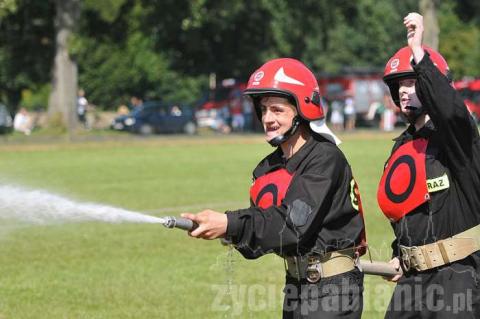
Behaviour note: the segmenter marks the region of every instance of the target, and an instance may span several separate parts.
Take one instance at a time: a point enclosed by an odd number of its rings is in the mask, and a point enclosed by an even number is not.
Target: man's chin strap
[[[287,130],[284,134],[276,136],[267,142],[273,147],[277,147],[279,146],[286,141],[293,135],[295,134],[297,130],[300,125],[300,118],[298,115],[294,117],[292,121],[292,125],[289,130]]]

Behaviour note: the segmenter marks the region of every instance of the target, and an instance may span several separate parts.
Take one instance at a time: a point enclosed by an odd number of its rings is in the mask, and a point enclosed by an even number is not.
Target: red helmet
[[[323,108],[322,108],[318,84],[314,75],[304,64],[297,60],[290,58],[280,58],[268,61],[251,75],[243,95],[248,95],[253,98],[257,114],[261,117],[259,111],[257,98],[263,95],[282,95],[293,99],[299,116],[308,122],[324,118]]]
[[[398,80],[406,78],[416,78],[416,74],[413,69],[411,62],[413,58],[412,50],[407,46],[397,51],[388,61],[385,67],[383,79],[389,88],[393,100],[398,107],[399,103],[399,89]],[[450,78],[450,73],[448,65],[446,61],[440,53],[428,47],[423,46],[424,50],[428,53],[433,63],[439,70],[443,74],[448,78]]]

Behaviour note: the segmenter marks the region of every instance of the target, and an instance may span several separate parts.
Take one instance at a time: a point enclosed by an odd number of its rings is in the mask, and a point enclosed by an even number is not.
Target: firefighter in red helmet
[[[391,222],[396,238],[392,245],[393,251],[392,263],[398,268],[403,267],[403,276],[398,275],[389,279],[397,283],[385,318],[480,318],[480,141],[478,130],[461,98],[451,85],[447,61],[437,52],[422,45],[423,29],[423,17],[417,13],[410,13],[403,19],[407,32],[408,46],[401,49],[386,64],[384,80],[390,89],[393,100],[411,125],[395,141],[392,152],[386,163],[377,194],[379,204],[382,211]]]
[[[348,162],[337,145],[340,141],[326,126],[317,81],[312,72],[302,63],[294,59],[282,58],[269,61],[252,74],[244,94],[251,97],[257,114],[263,125],[267,142],[275,147],[274,151],[261,161],[253,172],[253,183],[250,190],[251,207],[230,211],[225,214],[207,210],[194,214],[181,215],[193,220],[200,226],[191,232],[191,236],[207,239],[227,238],[245,258],[254,259],[271,252],[285,258],[286,279],[283,318],[360,318],[363,305],[363,275],[354,263],[365,247],[364,225],[359,193]]]

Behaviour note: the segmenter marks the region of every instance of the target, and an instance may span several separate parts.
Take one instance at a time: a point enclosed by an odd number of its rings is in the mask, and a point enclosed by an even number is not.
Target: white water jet
[[[17,220],[29,223],[44,224],[67,222],[75,222],[98,221],[113,223],[131,222],[136,223],[163,223],[164,219],[105,205],[90,203],[82,203],[42,190],[32,190],[6,185],[0,185],[0,219]]]

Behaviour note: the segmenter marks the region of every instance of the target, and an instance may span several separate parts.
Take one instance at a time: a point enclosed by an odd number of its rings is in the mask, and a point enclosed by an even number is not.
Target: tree
[[[424,43],[428,46],[435,50],[438,50],[439,38],[439,28],[438,24],[437,13],[436,13],[439,2],[438,0],[420,0],[420,12],[424,18],[424,24],[425,28],[424,35]]]
[[[270,26],[274,33],[275,44],[270,50],[279,48],[281,52],[273,52],[272,55],[279,54],[297,57],[318,71],[325,71],[329,73],[337,73],[346,67],[365,68],[381,68],[394,50],[403,45],[404,41],[404,33],[401,24],[404,12],[416,10],[416,1],[378,1],[370,0],[348,1],[308,0],[300,2],[293,2],[277,0],[271,3],[274,20]]]
[[[22,91],[26,89],[38,89],[50,80],[50,70],[54,49],[52,38],[54,31],[53,23],[54,7],[50,1],[19,0],[15,1],[2,2],[0,13],[0,97],[14,112],[21,99]]]
[[[55,59],[55,86],[52,95],[50,113],[64,114],[63,120],[71,119],[63,109],[65,105],[73,117],[74,80],[63,90],[58,89],[67,82],[59,79],[69,72],[74,79],[74,65],[78,64],[78,82],[85,90],[90,101],[104,108],[112,108],[126,101],[133,94],[170,101],[194,103],[208,87],[208,74],[215,73],[218,79],[234,77],[245,81],[254,69],[270,58],[284,56],[301,59],[315,71],[340,72],[346,68],[365,68],[381,70],[389,57],[407,42],[402,19],[408,12],[419,10],[418,1],[370,0],[349,1],[309,0],[298,1],[274,0],[245,1],[239,0],[49,0],[45,1],[23,0],[0,0],[0,97],[7,100],[10,105],[18,105],[24,91],[45,92],[51,79],[52,64]],[[479,75],[479,6],[475,0],[421,1],[440,5],[436,7],[440,29],[438,45],[453,69],[462,75]],[[67,92],[59,103],[58,91]],[[68,65],[62,74],[60,65]],[[63,64],[59,64],[61,58],[66,59]]]
[[[7,15],[16,11],[17,9],[17,5],[16,0],[0,0],[0,18],[2,18]]]
[[[90,99],[100,106],[107,108],[113,108],[122,103],[126,103],[131,95],[139,95],[146,98],[188,103],[194,101],[200,94],[200,82],[206,83],[206,77],[197,75],[193,72],[185,73],[171,66],[176,63],[173,57],[179,54],[176,45],[176,39],[182,37],[181,26],[182,16],[190,12],[184,10],[189,1],[145,1],[133,1],[111,0],[113,10],[108,10],[108,15],[102,13],[103,9],[98,7],[96,2],[87,2],[82,13],[82,24],[73,42],[72,51],[79,63],[79,77],[80,85],[84,87]],[[190,63],[186,58],[184,64]],[[165,16],[165,10],[170,13]]]
[[[69,39],[77,24],[80,5],[80,0],[55,0],[55,6],[56,10],[55,19],[55,39],[56,49],[53,68],[52,89],[49,102],[49,107],[48,112],[51,119],[62,118],[63,124],[67,127],[69,132],[73,130],[77,121],[76,112],[77,76],[77,67],[76,62],[71,59],[68,46]]]
[[[452,1],[442,3],[439,12],[440,37],[439,50],[448,62],[450,68],[453,72],[454,78],[459,79],[466,76],[471,77],[478,77],[480,74],[480,32],[479,21],[471,12],[463,14],[456,14],[459,10],[463,10],[462,2],[453,2]],[[462,21],[461,17],[466,20]],[[480,13],[480,9],[476,12]]]

